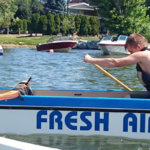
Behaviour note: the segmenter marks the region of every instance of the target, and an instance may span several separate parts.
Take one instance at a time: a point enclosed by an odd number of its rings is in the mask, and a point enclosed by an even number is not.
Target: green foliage
[[[107,0],[90,0],[91,3],[97,6],[98,6],[99,10],[98,10],[100,15],[104,20],[104,25],[109,29],[112,34],[114,33],[121,34],[130,34],[134,32],[142,32],[142,30],[146,27],[148,22],[149,22],[149,18],[146,13],[147,11],[147,7],[145,7],[145,1],[147,0],[117,0],[113,1]]]
[[[61,21],[60,26],[60,31],[63,35],[72,34],[75,32],[75,27],[74,16],[68,15],[62,15],[61,13],[60,18]]]
[[[32,14],[37,13],[42,13],[44,11],[44,7],[40,1],[38,0],[32,0],[31,3],[31,8]]]
[[[43,34],[47,34],[47,25],[48,21],[47,20],[47,16],[43,15],[41,15],[40,18],[38,28],[39,26],[39,32]]]
[[[76,15],[74,21],[75,19],[75,31],[78,33],[80,31],[81,19],[81,15]]]
[[[93,35],[97,34],[98,31],[97,28],[99,20],[96,24],[96,19],[89,19],[89,17],[79,15],[75,16],[68,15],[64,14],[55,14],[55,15],[50,13],[43,15],[43,4],[45,4],[40,2],[42,1],[36,0],[0,0],[0,14],[1,12],[0,21],[0,27],[8,28],[8,30],[10,25],[11,32],[16,33],[26,33],[28,30],[30,34],[35,33],[40,33],[52,35],[60,33],[64,34],[62,35],[72,34],[77,31],[77,34],[84,35]],[[66,1],[64,0],[46,0],[46,4],[51,4],[51,5],[55,4],[54,8],[55,6],[56,8],[56,3],[60,11],[64,11],[65,9]],[[38,12],[39,13],[34,13],[34,12]]]
[[[62,22],[61,25],[61,33],[64,35],[66,35],[69,31],[70,26],[70,22],[68,18],[67,17],[63,18],[64,19],[60,22]]]
[[[14,4],[14,0],[7,0],[3,1],[5,0],[0,0],[0,15],[1,13],[0,18],[0,26],[3,27],[8,28],[11,23],[11,19],[13,19],[15,13],[17,9],[17,8]]]
[[[48,13],[47,18],[48,20],[47,33],[51,35],[55,33],[55,24],[54,15],[50,13]]]
[[[12,23],[11,28],[14,33],[19,33],[20,24],[20,20],[21,19],[17,18],[15,19],[14,19]]]
[[[64,26],[65,24],[64,25],[64,20],[66,16],[65,14],[61,14],[59,15],[60,19],[60,31],[64,36],[66,33],[66,27]]]
[[[61,33],[60,32],[60,21],[61,23],[59,15],[55,15],[54,20],[55,18],[55,34]]]
[[[145,30],[142,30],[141,34],[147,38],[149,43],[150,43],[150,23],[148,23],[146,28],[143,29]]]
[[[90,17],[89,22],[90,20],[91,28],[91,35],[97,35],[99,33],[100,23],[99,19],[96,17]]]
[[[69,34],[73,34],[76,30],[75,31],[75,26],[74,17],[70,15],[68,15],[69,23],[69,28],[68,26],[69,32]]]
[[[27,23],[29,22],[25,19],[23,19],[23,27],[22,32],[25,33],[27,32],[28,28]]]
[[[45,6],[45,10],[48,12],[54,12],[52,13],[56,12],[55,13],[61,12],[65,12],[66,10],[66,1],[64,0],[46,0]]]
[[[44,8],[42,4],[41,4],[39,0],[15,0],[15,4],[18,8],[17,13],[16,11],[15,17],[19,17],[21,19],[31,19],[32,14],[37,13],[38,13],[42,12]]]
[[[82,35],[89,35],[87,34],[91,33],[91,26],[89,22],[89,18],[86,16],[82,16],[81,18],[81,22],[79,34]]]
[[[30,26],[31,32],[36,33],[40,32],[37,30],[39,30],[39,26],[40,14],[38,13],[34,14],[33,13],[31,20]]]
[[[32,14],[31,5],[31,1],[33,0],[15,0],[15,4],[18,8],[17,13],[16,11],[15,17],[19,17],[21,19],[30,19]]]
[[[23,33],[23,20],[19,20],[18,24],[19,22],[19,28],[21,33]]]
[[[22,33],[26,33],[27,29],[27,20],[24,19],[22,20],[18,18],[17,18],[13,20],[11,27],[13,33],[19,33],[19,31]]]

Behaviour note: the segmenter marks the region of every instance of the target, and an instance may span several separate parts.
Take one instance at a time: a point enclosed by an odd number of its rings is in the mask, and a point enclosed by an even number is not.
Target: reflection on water
[[[149,140],[137,140],[118,137],[114,137],[98,136],[76,136],[58,135],[38,135],[22,136],[6,135],[0,135],[9,138],[13,138],[13,139],[41,145],[49,147],[58,148],[64,150],[148,150],[150,149],[150,145]]]
[[[88,53],[94,57],[111,57],[109,56],[102,56],[99,50],[72,50],[68,53],[56,53],[40,52],[35,50],[27,49],[6,49],[5,51],[8,55],[0,57],[0,87],[10,88],[14,88],[19,82],[23,80],[27,80],[30,76],[32,77],[31,86],[33,88],[42,88],[65,89],[89,89],[93,90],[97,89],[108,90],[121,90],[124,89],[107,77],[101,72],[91,64],[87,64],[83,62],[83,56]],[[93,136],[77,136],[55,135],[33,135],[29,136],[1,135],[11,138],[24,141],[42,145],[47,146],[59,148],[65,150],[108,150],[112,149],[127,150],[150,150],[150,143],[146,140],[134,140],[122,138],[105,137]],[[145,90],[141,85],[137,79],[136,74],[135,66],[127,66],[129,67],[113,68],[104,68],[109,72],[118,79],[128,86],[134,90]],[[121,56],[113,56],[116,57],[123,57]]]

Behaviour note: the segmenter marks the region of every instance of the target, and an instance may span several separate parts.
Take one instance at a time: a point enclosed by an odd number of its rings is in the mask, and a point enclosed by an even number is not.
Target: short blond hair
[[[128,46],[133,47],[137,47],[138,43],[139,44],[144,47],[147,47],[148,46],[148,42],[146,38],[143,36],[137,33],[134,33],[130,35],[127,39],[125,46],[126,49]]]

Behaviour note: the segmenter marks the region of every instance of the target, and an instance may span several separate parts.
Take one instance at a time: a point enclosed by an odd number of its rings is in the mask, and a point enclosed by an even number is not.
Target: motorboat
[[[124,35],[120,35],[117,39],[112,36],[106,36],[102,38],[98,44],[100,49],[101,49],[103,50],[105,54],[109,55],[110,54],[130,54],[130,53],[129,51],[125,49],[126,39],[127,41],[128,36]]]
[[[3,55],[3,49],[1,45],[0,46],[0,56]]]
[[[50,42],[49,42],[41,44],[36,45],[37,50],[40,51],[47,51],[50,52],[48,51],[53,50],[55,52],[67,52],[75,46],[78,42],[79,41],[73,40],[59,40],[57,41],[58,40]]]

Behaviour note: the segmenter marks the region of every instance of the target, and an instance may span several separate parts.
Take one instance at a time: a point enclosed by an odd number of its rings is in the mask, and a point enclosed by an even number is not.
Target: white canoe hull
[[[16,134],[20,135],[41,134],[56,134],[79,135],[95,135],[116,136],[144,139],[150,139],[150,113],[137,113],[105,112],[97,112],[75,111],[63,111],[41,110],[7,110],[3,109],[5,110],[0,110],[0,115],[1,123],[0,134]]]

